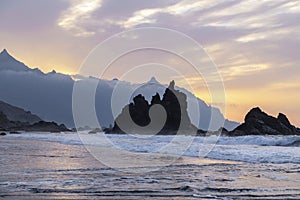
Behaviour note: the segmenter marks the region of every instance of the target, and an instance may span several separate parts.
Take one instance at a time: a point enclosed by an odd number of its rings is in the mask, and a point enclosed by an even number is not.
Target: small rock
[[[20,132],[16,131],[10,131],[10,134],[20,134]]]

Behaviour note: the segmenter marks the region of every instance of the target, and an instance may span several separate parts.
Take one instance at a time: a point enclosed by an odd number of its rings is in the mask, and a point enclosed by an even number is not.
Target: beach
[[[201,158],[186,156],[181,157],[174,163],[151,171],[140,173],[128,172],[118,169],[114,169],[103,164],[91,155],[84,145],[80,144],[80,140],[76,140],[77,134],[23,134],[1,137],[0,189],[1,199],[151,199],[268,199],[300,199],[300,164],[295,162],[278,163],[256,162],[247,162]]]

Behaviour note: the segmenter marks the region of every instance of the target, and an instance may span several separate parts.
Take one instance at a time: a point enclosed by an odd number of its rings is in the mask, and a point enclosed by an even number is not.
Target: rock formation
[[[254,108],[249,111],[245,118],[245,122],[232,131],[228,133],[231,136],[254,135],[300,135],[300,129],[292,125],[291,124],[288,119],[284,114],[280,113],[277,118],[270,116],[257,107],[258,108]]]
[[[157,134],[177,134],[178,130],[187,131],[197,131],[196,127],[191,124],[187,111],[187,98],[185,94],[179,91],[174,88],[176,82],[172,81],[168,87],[163,95],[162,100],[158,93],[152,97],[150,105],[146,99],[140,94],[133,98],[133,102],[125,106],[122,111],[120,115],[116,118],[114,126],[111,130],[105,131],[108,133],[131,133],[136,132],[142,134],[146,132],[150,133],[154,130],[159,129]],[[162,106],[162,109],[164,109],[166,115],[165,122],[161,128],[155,125],[155,121],[161,118],[163,114],[156,105]],[[120,122],[122,125],[120,128]]]
[[[28,111],[25,111],[24,109],[16,107],[2,101],[0,101],[0,112],[2,112],[6,116],[9,121],[15,121],[32,124],[33,124],[43,120],[42,119],[36,115],[35,115]]]
[[[37,116],[32,114],[29,112],[17,107],[8,104],[0,101],[0,131],[7,131],[11,132],[22,131],[28,131],[49,132],[54,132],[71,131],[65,127],[67,126],[63,125],[64,124],[59,125],[54,122],[46,122]]]
[[[44,132],[67,132],[71,131],[63,124],[59,125],[58,124],[54,122],[49,122],[42,121],[35,123],[35,124],[23,127],[23,130],[27,131]]]

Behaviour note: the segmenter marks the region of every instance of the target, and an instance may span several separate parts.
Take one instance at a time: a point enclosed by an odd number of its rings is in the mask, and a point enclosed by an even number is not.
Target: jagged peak
[[[172,80],[169,85],[168,88],[171,90],[175,90],[175,82],[176,81]]]
[[[7,50],[4,48],[0,54],[9,54]]]
[[[159,94],[157,91],[156,93],[153,97],[152,95],[151,104],[151,105],[158,104],[162,103],[161,102],[161,99]]]
[[[291,125],[290,122],[285,114],[281,113],[279,113],[277,117],[277,119],[281,122],[286,125]]]
[[[264,113],[260,107],[255,107],[253,108],[249,111],[247,115],[252,115],[256,116],[258,114],[264,114]]]
[[[246,121],[252,118],[258,118],[258,116],[264,115],[268,115],[262,111],[259,107],[254,107],[256,108],[252,108],[246,115],[244,121]]]
[[[133,98],[133,101],[135,105],[140,103],[141,102],[147,102],[148,105],[148,103],[145,98],[142,94],[139,94]]]
[[[57,74],[57,72],[53,69],[52,71],[47,74]]]
[[[3,49],[1,53],[0,54],[0,70],[4,70],[21,71],[28,71],[29,69],[25,64],[17,60],[12,56],[10,55],[6,49]]]
[[[159,93],[157,91],[156,94],[151,97],[160,97]]]
[[[5,49],[4,48],[0,54],[0,60],[3,62],[9,62],[22,63],[16,59]]]
[[[151,78],[147,83],[152,84],[160,84],[159,80],[158,82],[157,80],[154,76],[152,77]]]
[[[252,112],[257,112],[261,113],[262,111],[260,107],[257,107],[253,108],[249,111]]]
[[[7,50],[5,49],[4,48],[0,54],[0,57],[5,58],[10,58],[14,60],[15,60],[15,58],[9,54]]]

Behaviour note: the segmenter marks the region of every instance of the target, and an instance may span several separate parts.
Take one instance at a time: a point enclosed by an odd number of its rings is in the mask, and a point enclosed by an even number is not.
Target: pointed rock
[[[169,85],[168,88],[168,89],[173,90],[175,90],[175,82],[176,81],[172,80]]]
[[[161,101],[160,96],[157,92],[156,95],[152,96],[151,105],[157,104],[161,104]]]
[[[291,126],[291,125],[287,117],[285,117],[287,116],[281,113],[280,112],[277,118],[280,122],[287,126]]]
[[[179,91],[167,88],[161,101],[158,93],[152,97],[151,104],[149,105],[145,98],[140,94],[133,98],[133,103],[125,106],[122,111],[120,115],[116,118],[115,123],[113,128],[106,133],[125,133],[120,128],[118,124],[122,124],[123,127],[126,127],[126,130],[130,132],[135,132],[138,127],[134,127],[136,123],[139,126],[148,126],[147,129],[143,130],[146,133],[158,128],[154,123],[150,124],[151,120],[149,116],[149,110],[156,107],[151,107],[158,104],[162,106],[166,113],[166,119],[165,123],[161,129],[159,129],[157,134],[182,134],[185,130],[187,134],[190,131],[195,131],[196,127],[191,124],[187,111],[187,104],[186,95]],[[158,119],[161,115],[160,111],[154,112],[153,110],[152,116],[158,116],[152,119]],[[173,80],[170,85],[174,89],[175,83]],[[130,116],[135,124],[133,124],[127,119],[130,118]],[[126,111],[129,106],[129,117],[125,111]],[[141,134],[145,133],[137,132],[137,133]]]
[[[266,115],[259,107],[254,107],[256,108],[253,108],[249,111],[245,117],[245,121],[246,121],[252,118],[258,118],[259,116]]]

